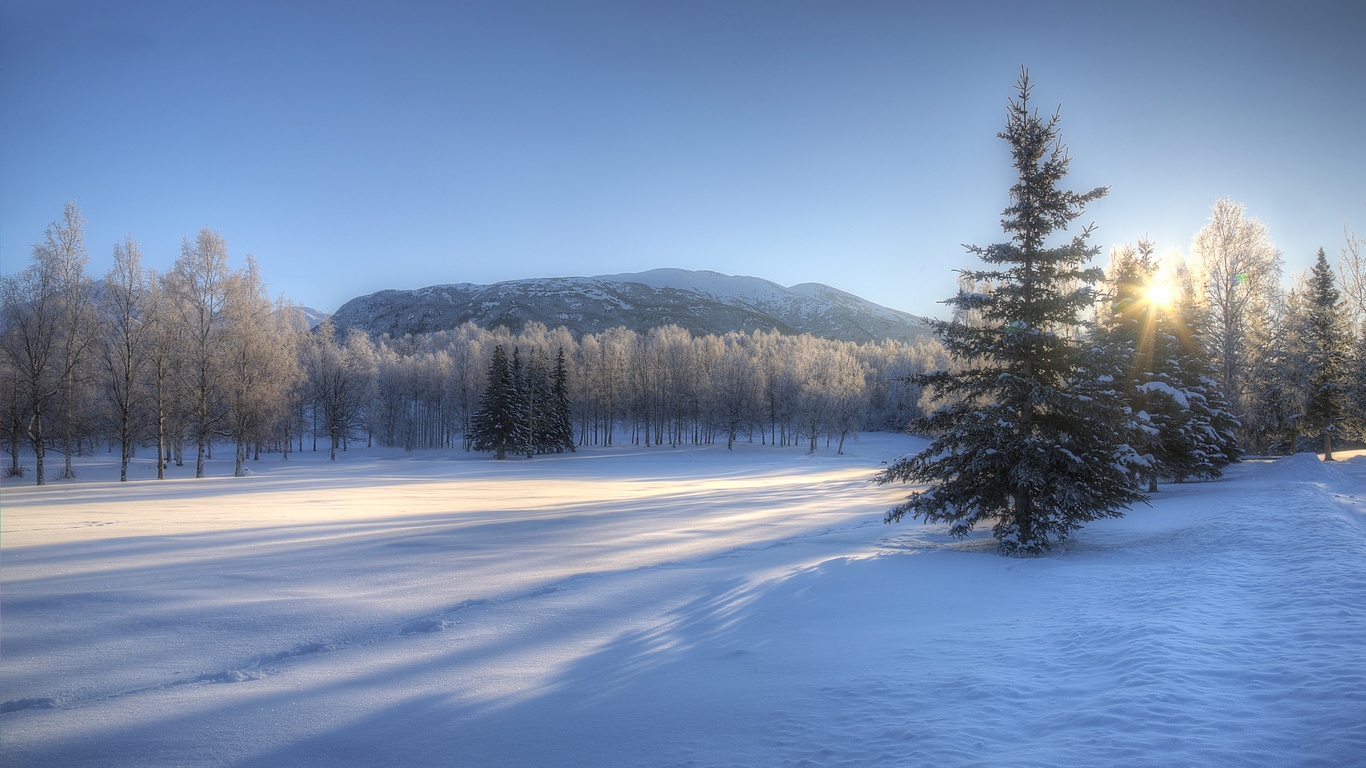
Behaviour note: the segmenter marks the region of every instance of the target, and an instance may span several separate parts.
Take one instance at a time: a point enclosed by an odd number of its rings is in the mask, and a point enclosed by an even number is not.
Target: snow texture
[[[447,452],[351,451],[332,464],[308,454],[259,461],[248,479],[230,479],[231,461],[213,461],[210,479],[153,481],[149,460],[135,464],[137,481],[118,485],[116,457],[85,460],[79,481],[3,488],[0,758],[6,766],[302,766],[438,764],[480,766],[1349,766],[1366,762],[1366,456],[1325,465],[1310,455],[1233,466],[1220,482],[1162,486],[1151,507],[1087,525],[1065,548],[1036,559],[1001,559],[985,531],[956,542],[944,527],[879,522],[906,489],[868,483],[879,461],[923,447],[911,438],[866,434],[842,456],[768,447],[608,449],[506,462]]]

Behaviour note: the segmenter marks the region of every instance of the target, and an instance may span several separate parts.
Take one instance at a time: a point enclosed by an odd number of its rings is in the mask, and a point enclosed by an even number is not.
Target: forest
[[[195,461],[199,477],[214,448],[235,450],[237,475],[263,453],[343,450],[356,443],[472,451],[495,350],[518,360],[517,387],[528,419],[538,418],[557,357],[562,368],[562,408],[573,431],[560,450],[576,445],[671,445],[743,441],[836,449],[861,430],[900,430],[938,406],[915,377],[962,367],[938,342],[849,343],[773,332],[696,336],[673,325],[640,333],[624,328],[582,335],[533,323],[522,329],[463,327],[415,337],[373,339],[326,323],[310,330],[300,309],[282,296],[272,299],[252,257],[232,268],[224,239],[208,227],[183,242],[180,256],[165,273],[145,268],[138,243],[129,236],[113,247],[113,267],[98,280],[88,274],[81,211],[71,202],[35,244],[28,267],[3,279],[3,437],[8,476],[71,477],[73,456],[107,450],[121,454],[125,465],[140,452],[157,457],[159,473],[167,462]],[[1227,417],[1220,427],[1200,422],[1230,460],[1241,451],[1288,451],[1329,439],[1362,440],[1366,374],[1366,274],[1359,235],[1346,232],[1333,264],[1321,249],[1314,269],[1285,283],[1281,255],[1263,225],[1230,200],[1219,200],[1187,257],[1158,257],[1153,242],[1118,246],[1081,322],[1062,331],[1093,350],[1092,383],[1119,380],[1120,407],[1137,417],[1131,447],[1147,457],[1177,429],[1193,400],[1217,399]],[[957,301],[947,327],[991,326],[969,301]],[[959,298],[989,295],[997,286],[964,273]],[[1150,471],[1151,480],[1201,475],[1178,462]]]

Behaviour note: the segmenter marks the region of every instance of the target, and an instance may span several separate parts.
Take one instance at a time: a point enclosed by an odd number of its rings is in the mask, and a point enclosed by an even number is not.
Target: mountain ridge
[[[467,321],[488,328],[504,325],[517,332],[528,322],[540,322],[551,328],[565,326],[576,334],[598,333],[619,325],[641,332],[653,327],[675,324],[697,334],[776,330],[787,335],[805,334],[860,343],[890,339],[909,341],[931,334],[927,319],[872,303],[855,295],[821,283],[803,283],[788,287],[757,277],[728,275],[714,271],[661,268],[636,273],[520,279],[485,285],[470,283],[438,284],[410,290],[387,289],[350,299],[331,318],[338,329],[361,328],[372,335],[401,337],[455,328]]]

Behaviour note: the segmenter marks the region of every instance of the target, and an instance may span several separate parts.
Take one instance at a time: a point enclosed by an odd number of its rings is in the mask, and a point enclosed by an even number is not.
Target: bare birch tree
[[[1215,359],[1215,365],[1226,399],[1232,404],[1241,404],[1248,378],[1250,357],[1259,340],[1259,332],[1278,289],[1282,262],[1281,255],[1261,222],[1245,216],[1244,206],[1223,197],[1214,204],[1208,224],[1196,234],[1192,249],[1194,276],[1205,311],[1205,339]]]
[[[220,432],[227,414],[226,398],[220,383],[223,379],[221,365],[225,336],[223,317],[230,279],[226,245],[220,234],[204,227],[193,242],[186,238],[182,244],[182,251],[170,276],[171,302],[184,333],[185,355],[181,376],[186,401],[189,426],[197,447],[196,478],[204,477],[205,455],[211,441]]]
[[[173,305],[174,297],[167,287],[168,277],[151,271],[146,275],[144,362],[142,366],[143,385],[147,393],[149,426],[155,437],[157,453],[157,479],[164,479],[170,448],[170,433],[177,428],[182,392],[176,374],[183,351],[184,329],[180,322],[177,308]]]
[[[76,396],[92,339],[90,282],[84,271],[88,258],[83,242],[83,219],[74,202],[66,205],[62,219],[47,226],[43,239],[34,245],[30,267],[0,283],[0,304],[3,308],[3,351],[15,385],[8,397],[20,399],[24,423],[21,428],[35,454],[36,485],[45,485],[45,459],[50,427],[61,439],[67,456],[63,476],[74,476],[70,460],[76,446],[80,402]]]
[[[142,268],[139,244],[129,235],[114,246],[114,264],[104,278],[99,300],[104,329],[100,351],[101,381],[110,424],[120,443],[120,482],[126,482],[128,465],[141,424],[140,416],[142,393],[140,372],[146,361],[146,347],[149,334],[146,279]]]
[[[222,374],[227,414],[226,426],[235,443],[234,477],[245,476],[244,464],[250,444],[265,439],[277,424],[289,418],[288,397],[301,374],[291,320],[273,307],[260,276],[256,261],[248,254],[245,267],[227,280],[223,307]]]

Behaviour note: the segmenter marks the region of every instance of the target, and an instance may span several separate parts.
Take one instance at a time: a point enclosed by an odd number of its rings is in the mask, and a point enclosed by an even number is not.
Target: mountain
[[[300,307],[304,315],[310,329],[314,328],[332,316],[332,314],[312,307],[304,306]]]
[[[721,334],[732,331],[774,330],[786,334],[807,333],[818,337],[859,342],[888,339],[909,340],[932,333],[925,319],[873,303],[826,285],[811,282],[785,287],[759,278],[677,269],[656,269],[644,272],[597,276],[526,279],[483,285],[465,283],[433,286],[412,290],[384,290],[347,301],[331,318],[339,329],[360,328],[375,336],[418,334],[457,327],[467,321],[488,329],[502,324],[517,332],[529,320],[554,328],[562,325],[577,333],[597,333],[620,325],[639,331],[672,323],[697,334]]]

